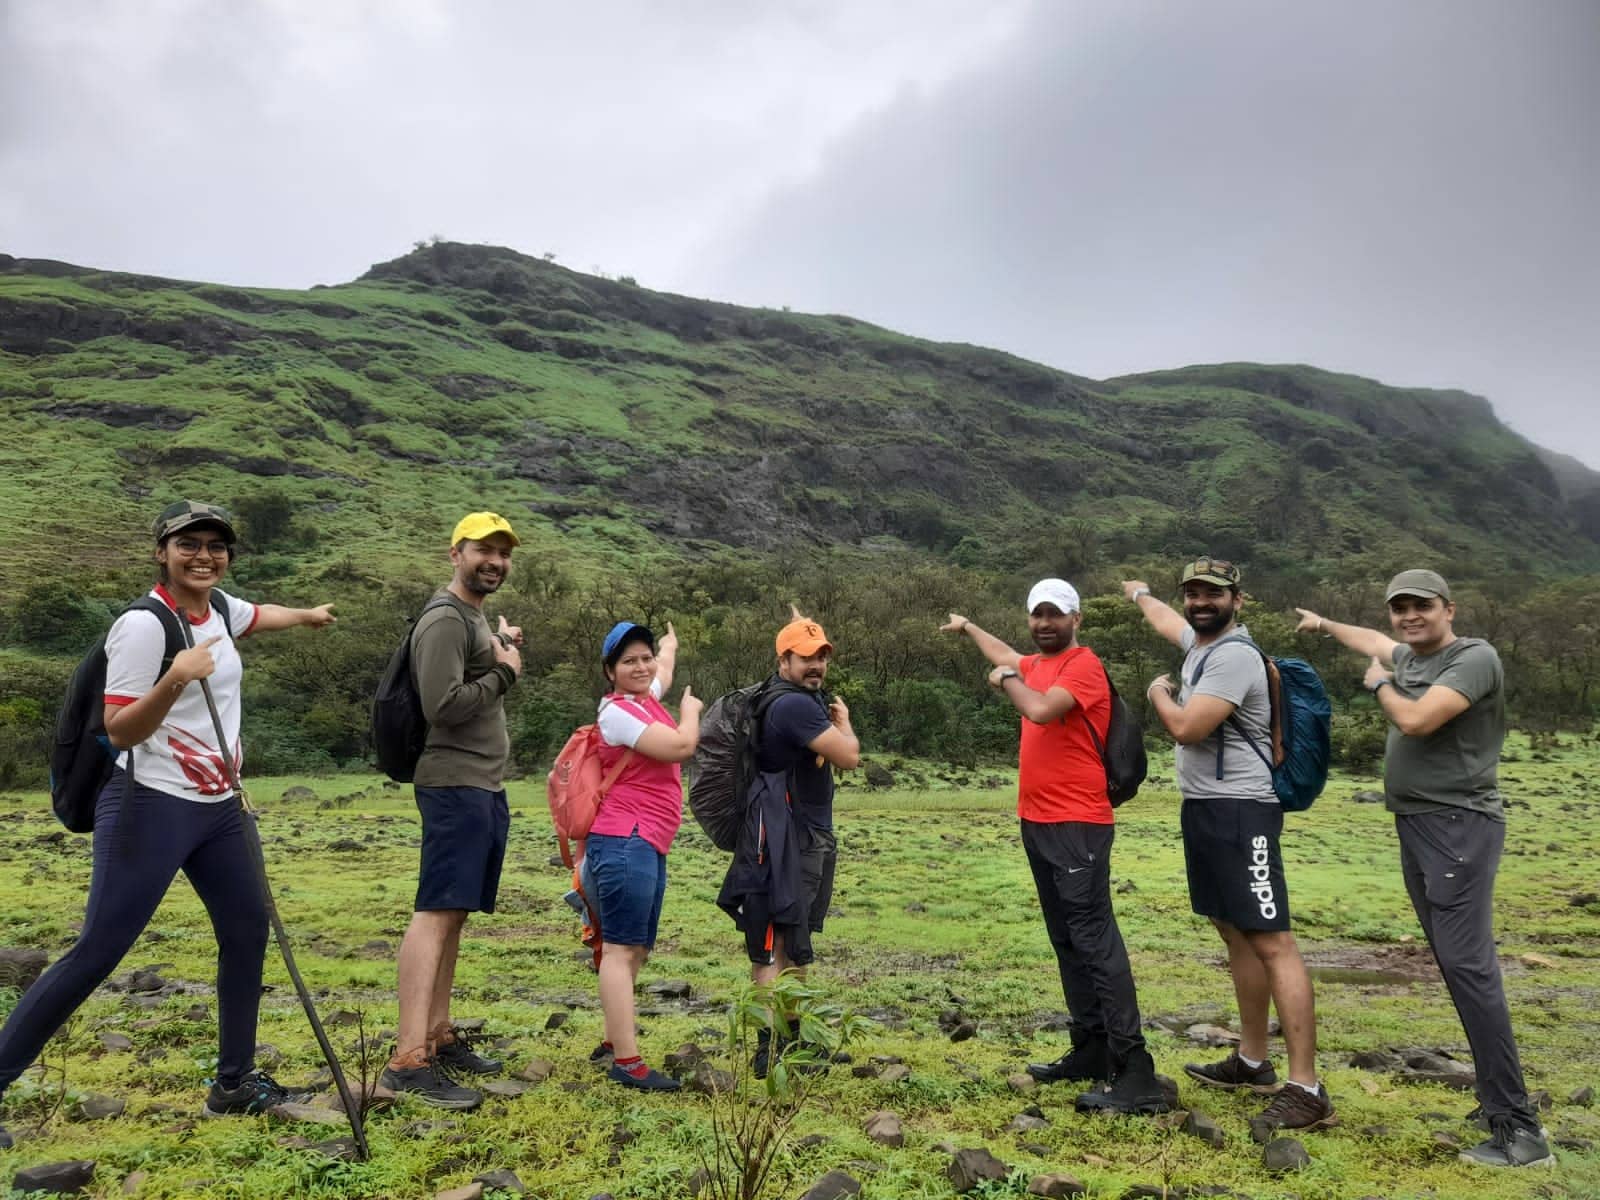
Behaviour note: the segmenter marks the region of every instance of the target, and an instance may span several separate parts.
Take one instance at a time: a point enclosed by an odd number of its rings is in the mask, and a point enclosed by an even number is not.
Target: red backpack
[[[583,855],[583,844],[593,824],[599,805],[634,755],[630,747],[608,775],[602,776],[599,753],[602,743],[597,726],[591,723],[576,730],[559,753],[548,776],[547,793],[553,824],[559,839],[563,862],[572,868]],[[573,843],[577,843],[577,854],[573,852]]]

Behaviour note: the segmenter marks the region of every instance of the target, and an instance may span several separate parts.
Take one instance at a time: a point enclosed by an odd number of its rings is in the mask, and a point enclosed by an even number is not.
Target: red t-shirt
[[[1072,821],[1107,825],[1115,821],[1108,796],[1103,763],[1089,734],[1085,716],[1104,743],[1110,721],[1110,692],[1101,662],[1091,649],[1079,646],[1048,658],[1037,654],[1022,657],[1018,669],[1025,684],[1042,694],[1057,685],[1069,691],[1078,703],[1062,718],[1043,726],[1023,717],[1021,730],[1018,814],[1021,819],[1043,823]]]

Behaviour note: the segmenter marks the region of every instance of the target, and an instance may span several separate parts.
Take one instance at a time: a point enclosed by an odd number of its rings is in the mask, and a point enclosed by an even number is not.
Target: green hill
[[[0,256],[0,385],[8,426],[0,453],[0,591],[13,592],[28,576],[37,539],[69,536],[88,563],[124,563],[155,502],[181,493],[263,503],[297,528],[276,547],[294,571],[357,556],[372,564],[430,561],[456,513],[486,505],[508,513],[535,550],[562,560],[613,561],[730,546],[760,551],[820,544],[917,547],[974,567],[1019,567],[1053,545],[1074,565],[1209,550],[1246,559],[1260,572],[1385,574],[1395,561],[1427,561],[1465,578],[1494,570],[1556,575],[1600,566],[1600,521],[1578,464],[1558,464],[1498,422],[1486,401],[1466,393],[1402,389],[1302,366],[1220,364],[1095,382],[977,347],[925,342],[847,318],[749,309],[649,291],[498,248],[439,243],[378,266],[353,283],[290,292],[189,283]]]

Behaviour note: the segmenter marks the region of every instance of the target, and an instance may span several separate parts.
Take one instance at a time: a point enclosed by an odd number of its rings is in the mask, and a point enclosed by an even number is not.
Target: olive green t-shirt
[[[414,775],[415,785],[427,787],[474,787],[496,792],[501,788],[510,747],[503,700],[516,678],[510,667],[495,661],[489,626],[481,610],[462,602],[445,590],[437,593],[451,602],[427,612],[417,622],[412,633],[412,668],[423,715],[430,729]]]
[[[1385,770],[1387,809],[1401,815],[1431,812],[1444,807],[1467,808],[1503,821],[1503,807],[1497,781],[1497,769],[1505,731],[1503,669],[1495,648],[1479,638],[1458,638],[1432,655],[1420,656],[1402,643],[1393,649],[1394,685],[1400,694],[1414,701],[1435,684],[1448,687],[1468,698],[1470,707],[1428,736],[1405,735],[1391,725],[1387,740]]]

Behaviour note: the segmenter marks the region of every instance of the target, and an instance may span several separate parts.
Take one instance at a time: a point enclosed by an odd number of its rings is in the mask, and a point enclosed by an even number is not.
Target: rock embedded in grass
[[[896,1114],[888,1111],[878,1111],[871,1114],[864,1123],[864,1131],[869,1140],[894,1148],[904,1147],[904,1131],[902,1122]]]
[[[1268,1172],[1281,1173],[1300,1170],[1310,1165],[1311,1159],[1303,1144],[1295,1138],[1279,1137],[1267,1143],[1263,1151],[1263,1165]]]
[[[43,1192],[52,1194],[69,1195],[80,1193],[91,1182],[96,1168],[95,1160],[72,1160],[34,1166],[17,1171],[12,1180],[12,1189],[21,1192]]]
[[[965,1193],[973,1190],[983,1183],[1004,1180],[1010,1175],[1010,1168],[987,1149],[982,1147],[957,1150],[944,1172],[957,1193]]]

